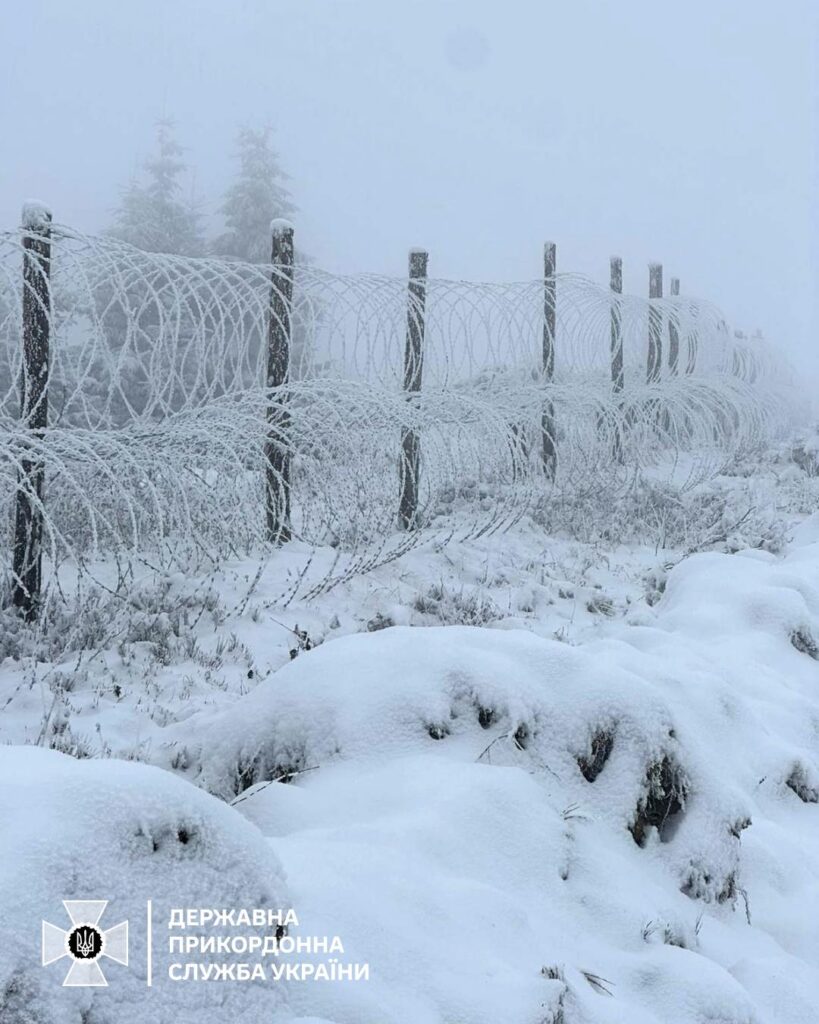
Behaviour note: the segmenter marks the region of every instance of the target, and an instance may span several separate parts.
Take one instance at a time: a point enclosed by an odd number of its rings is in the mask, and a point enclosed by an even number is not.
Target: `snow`
[[[298,556],[288,551],[261,572],[243,561],[198,580],[134,581],[125,633],[101,643],[87,663],[73,654],[7,657],[0,667],[0,735],[6,743],[39,742],[98,756],[80,761],[39,747],[0,747],[0,811],[0,904],[13,942],[0,942],[0,1020],[10,1006],[13,1020],[78,1024],[136,1020],[169,1021],[265,1020],[275,1024],[621,1024],[813,1024],[819,1017],[819,665],[819,514],[798,514],[773,532],[746,519],[738,530],[718,528],[722,549],[686,554],[657,546],[568,541],[524,523],[506,535],[416,550],[309,603],[276,603]],[[151,991],[144,987],[144,906],[150,897],[158,920],[173,906],[292,906],[298,914],[298,934],[341,937],[344,961],[370,964],[370,981],[330,983],[173,985],[159,963]],[[39,919],[61,924],[63,898],[110,898],[106,922],[131,921],[132,965],[107,964],[109,990],[62,990],[63,964],[39,967]],[[180,825],[203,841],[178,843]],[[802,488],[783,470],[781,487]]]
[[[256,829],[220,802],[156,767],[113,760],[77,760],[56,752],[32,747],[0,747],[0,864],[0,893],[4,939],[0,944],[0,1020],[44,1024],[85,1024],[90,1021],[135,1024],[146,1020],[198,1024],[218,1005],[233,1019],[268,1024],[273,1010],[284,1005],[284,991],[270,983],[224,985],[216,1000],[211,986],[169,981],[168,920],[174,907],[289,907],[280,862]],[[62,900],[109,899],[100,927],[129,920],[131,955],[128,968],[105,958],[101,962],[108,988],[63,988],[68,962],[64,959],[44,968],[40,962],[40,921],[45,920],[60,928],[69,927]],[[153,987],[146,988],[146,900],[153,900],[154,934]]]
[[[565,989],[541,976],[543,967],[558,967],[568,985],[564,999],[567,1019],[596,1021],[813,1020],[815,971],[725,908],[710,908],[696,935],[700,906],[676,891],[656,858],[639,860],[630,836],[616,838],[589,816],[565,821],[559,807],[528,772],[420,755],[363,770],[339,769],[306,777],[298,799],[276,784],[240,806],[268,831],[284,862],[303,923],[315,932],[343,930],[347,950],[377,967],[372,984],[342,993],[304,987],[293,990],[294,1008],[342,1022],[474,1022],[547,1020]],[[776,1014],[776,973],[795,979],[785,1009]],[[610,981],[611,997],[590,988],[583,970]],[[764,965],[764,975],[746,971],[749,961]],[[558,865],[569,862],[568,880],[561,880]],[[647,941],[642,935],[647,926],[655,927]]]
[[[796,763],[815,773],[817,662],[792,644],[795,631],[819,636],[818,545],[796,547],[782,562],[769,555],[696,554],[672,570],[652,621],[575,648],[522,631],[461,627],[391,629],[343,638],[298,658],[227,711],[193,717],[170,731],[174,750],[185,734],[190,777],[228,799],[236,792],[238,764],[246,782],[313,766],[292,785],[261,784],[234,805],[268,833],[288,872],[296,903],[313,929],[345,932],[356,957],[377,964],[377,984],[343,997],[300,989],[295,1004],[340,1021],[528,1020],[545,1006],[554,1013],[564,988],[539,976],[541,967],[558,964],[565,979],[564,1013],[595,1021],[699,1022],[705,1020],[806,1022],[816,1019],[819,943],[812,927],[818,904],[817,814],[786,785]],[[630,832],[649,768],[667,756],[680,768],[688,792],[683,807],[639,846]],[[584,780],[576,760],[600,726],[615,735],[611,755],[594,783]],[[590,987],[581,969],[611,981],[612,997]],[[795,979],[785,1001],[776,998],[784,976]],[[481,708],[495,715],[488,729],[478,720]]]
[[[283,218],[273,218],[270,223],[270,233],[275,236],[280,236],[294,231],[294,225],[290,220]]]
[[[31,199],[24,202],[22,209],[21,223],[24,228],[35,230],[47,227],[52,218],[52,213],[50,208],[47,204],[35,199]]]

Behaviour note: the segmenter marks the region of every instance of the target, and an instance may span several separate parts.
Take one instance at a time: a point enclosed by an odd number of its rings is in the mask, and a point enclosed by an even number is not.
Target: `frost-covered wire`
[[[119,242],[54,225],[52,237],[48,428],[35,434],[21,420],[23,274],[21,232],[0,233],[0,503],[11,551],[12,510],[27,461],[45,466],[45,494],[31,498],[42,515],[44,552],[52,566],[66,559],[86,564],[111,552],[179,566],[272,548],[266,528],[264,450],[273,422],[291,459],[292,550],[308,557],[292,587],[308,594],[398,555],[421,541],[469,537],[505,528],[541,503],[566,494],[617,494],[651,477],[690,486],[714,475],[733,457],[766,443],[782,427],[787,383],[779,362],[762,339],[735,336],[713,305],[684,297],[655,300],[616,295],[580,275],[560,274],[554,279],[554,372],[551,380],[543,372],[546,291],[543,280],[509,284],[425,281],[422,386],[415,396],[406,395],[407,317],[418,297],[403,279],[371,275],[337,276],[308,265],[296,266],[291,320],[289,381],[277,389],[265,387],[272,297],[282,272],[271,266],[147,253]],[[420,456],[414,529],[399,529],[400,446],[408,431],[418,438]],[[544,409],[548,404],[557,454],[555,479],[543,472]],[[647,356],[650,317],[659,339],[659,373],[649,380]],[[622,389],[612,383],[612,346],[622,344]]]

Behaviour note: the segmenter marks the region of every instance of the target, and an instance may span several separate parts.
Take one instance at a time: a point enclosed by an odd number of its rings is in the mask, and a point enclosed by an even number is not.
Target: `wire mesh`
[[[67,560],[84,567],[113,553],[189,569],[221,558],[274,550],[265,519],[265,444],[272,430],[290,458],[291,543],[310,560],[319,549],[333,552],[293,586],[308,595],[396,556],[418,543],[470,537],[505,528],[543,502],[562,495],[615,495],[649,477],[690,487],[715,475],[733,458],[768,443],[785,424],[789,383],[781,361],[761,338],[737,337],[711,303],[684,297],[650,300],[614,293],[577,274],[507,285],[430,279],[413,291],[404,279],[373,275],[337,276],[308,265],[296,266],[290,316],[290,371],[283,386],[266,387],[267,348],[283,272],[275,266],[147,253],[120,242],[54,224],[46,308],[49,342],[47,427],[32,431],[20,403],[27,384],[23,329],[23,303],[33,284],[22,275],[24,237],[35,230],[0,233],[0,520],[6,528],[4,574],[11,575],[15,506],[32,464],[43,468],[43,492],[26,494],[41,519],[43,554],[52,568]],[[413,529],[399,528],[402,439],[418,438]],[[420,325],[422,366],[408,366],[408,322]],[[544,471],[544,425],[557,453],[554,478]],[[554,374],[544,374],[544,331],[554,350]],[[654,374],[648,364],[650,328],[660,340]],[[613,354],[622,346],[622,378],[613,369]],[[405,384],[417,371],[419,389],[408,394]]]

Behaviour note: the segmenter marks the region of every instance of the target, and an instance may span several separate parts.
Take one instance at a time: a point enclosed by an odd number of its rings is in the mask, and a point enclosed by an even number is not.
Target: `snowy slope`
[[[663,599],[612,637],[575,648],[523,632],[465,628],[397,629],[344,638],[299,658],[225,713],[200,715],[175,728],[169,752],[182,755],[191,779],[228,799],[250,783],[313,767],[292,784],[258,785],[235,802],[267,834],[285,866],[304,924],[348,936],[357,958],[373,963],[374,983],[343,993],[302,986],[293,997],[302,1010],[347,1022],[544,1021],[581,1021],[805,1023],[819,1019],[819,771],[819,671],[813,639],[819,636],[819,545],[796,546],[783,561],[759,552],[695,555],[671,571]],[[582,970],[606,979],[609,993],[585,980]]]
[[[74,729],[91,737],[142,732],[149,741],[136,747],[155,767],[108,759],[79,761],[48,750],[0,747],[0,902],[0,1021],[4,1024],[125,1024],[138,1020],[221,1023],[225,1020],[346,1024],[814,1024],[819,1012],[819,516],[800,524],[782,557],[759,550],[692,555],[664,574],[646,551],[592,561],[593,550],[551,541],[540,563],[526,531],[506,539],[494,565],[478,547],[457,553],[469,566],[468,595],[455,601],[452,579],[431,585],[434,554],[380,573],[369,605],[364,583],[329,598],[314,620],[333,611],[346,625],[327,630],[323,644],[287,662],[288,631],[227,596],[223,633],[237,636],[224,663],[246,684],[205,687],[215,668],[200,654],[183,664],[188,633],[168,640],[135,705],[110,694],[110,685],[134,686],[154,638],[103,650],[82,669],[7,659],[0,672],[5,738],[19,742],[52,729],[54,743]],[[299,914],[298,935],[341,936],[345,961],[370,964],[368,982],[173,986],[159,964],[147,1006],[139,931],[149,897],[162,917],[170,906],[290,906]],[[38,966],[39,920],[60,922],[62,899],[109,897],[111,920],[131,919],[136,960],[127,968],[111,964],[111,989],[92,993],[60,989],[62,965]],[[378,613],[417,624],[350,633],[357,599],[359,622]],[[488,626],[418,626],[449,601],[451,612]],[[487,581],[497,615],[481,609],[479,572]],[[247,665],[272,669],[250,683]],[[506,586],[511,614],[499,611]]]

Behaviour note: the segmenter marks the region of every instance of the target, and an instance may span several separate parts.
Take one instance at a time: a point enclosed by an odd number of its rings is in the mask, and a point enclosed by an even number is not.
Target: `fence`
[[[425,251],[411,252],[408,280],[371,275],[339,276],[294,263],[293,227],[274,221],[270,265],[153,254],[54,224],[45,207],[27,205],[22,230],[0,234],[0,498],[6,519],[10,596],[28,617],[36,616],[44,587],[43,558],[52,571],[66,561],[84,568],[114,552],[188,568],[197,562],[288,545],[314,567],[300,572],[292,590],[310,594],[403,552],[421,540],[463,538],[505,528],[540,504],[567,495],[616,495],[648,478],[691,487],[771,437],[782,424],[782,375],[764,340],[731,333],[715,306],[679,295],[679,282],[662,298],[662,267],[651,265],[649,300],[622,294],[622,261],[613,257],[609,290],[581,276],[557,272],[555,245],[546,244],[542,277],[525,283],[479,284],[429,278]]]

